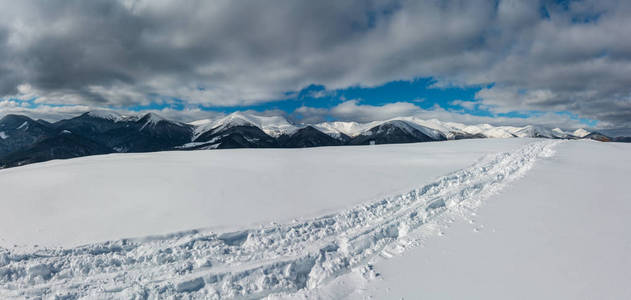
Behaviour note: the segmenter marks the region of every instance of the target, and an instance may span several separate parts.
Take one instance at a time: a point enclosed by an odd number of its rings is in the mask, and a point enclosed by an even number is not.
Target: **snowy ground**
[[[359,272],[350,272],[334,283],[300,295],[336,296],[344,295],[353,299],[631,299],[631,233],[631,197],[628,192],[631,169],[631,145],[616,143],[604,143],[585,141],[567,141],[554,147],[555,155],[537,162],[523,178],[504,188],[502,192],[489,198],[472,214],[453,218],[446,213],[429,231],[443,232],[442,236],[428,234],[422,241],[421,246],[389,259],[377,259],[372,267],[381,274],[374,280],[365,280]]]
[[[511,139],[482,141],[473,140],[418,144],[396,145],[310,148],[306,149],[249,149],[137,154],[115,154],[41,163],[0,171],[0,190],[4,209],[0,210],[0,246],[9,247],[14,245],[75,246],[91,242],[169,233],[201,228],[231,230],[272,221],[287,223],[295,218],[316,217],[366,202],[409,191],[445,174],[468,166],[484,155],[518,148],[529,140]]]
[[[0,296],[54,295],[108,297],[187,295],[195,297],[282,297],[419,298],[599,298],[629,298],[629,289],[623,284],[631,269],[629,228],[631,207],[622,189],[631,168],[629,145],[543,140],[512,139],[508,140],[478,140],[369,147],[349,147],[296,150],[218,151],[96,157],[41,164],[0,171],[4,205],[12,209],[0,216],[2,239],[24,243],[63,244],[63,248],[21,246],[0,250]],[[121,240],[116,238],[178,231],[188,227],[242,228],[232,232],[191,231],[151,238]],[[106,200],[115,191],[123,200],[109,200],[108,205],[81,201]],[[239,181],[222,193],[215,190],[238,179],[251,185]],[[52,183],[44,180],[54,175],[66,175]],[[277,224],[245,225],[279,219]],[[193,162],[181,155],[200,155]],[[171,208],[174,221],[163,216]],[[66,232],[74,225],[77,238]],[[134,182],[142,172],[146,182]],[[290,214],[302,221],[287,221]]]

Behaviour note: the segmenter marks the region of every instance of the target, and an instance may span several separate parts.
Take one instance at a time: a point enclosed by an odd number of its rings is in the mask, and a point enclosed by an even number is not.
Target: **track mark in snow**
[[[368,261],[377,257],[389,258],[418,243],[421,234],[437,230],[432,220],[438,217],[452,217],[471,214],[483,199],[494,193],[529,170],[538,156],[550,156],[557,141],[537,141],[511,153],[502,153],[441,178],[417,190],[304,222],[267,226],[236,232],[219,234],[196,231],[184,232],[160,238],[141,240],[123,240],[93,244],[67,249],[43,249],[25,253],[0,248],[0,297],[58,296],[71,298],[86,297],[104,298],[161,297],[172,295],[185,295],[208,298],[259,298],[278,293],[284,294],[314,288],[353,269],[363,270],[366,276],[377,276]]]

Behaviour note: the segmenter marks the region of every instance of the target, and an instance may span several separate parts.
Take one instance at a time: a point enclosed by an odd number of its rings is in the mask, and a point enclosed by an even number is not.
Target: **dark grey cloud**
[[[299,90],[311,84],[321,84],[332,90],[356,85],[375,86],[389,81],[431,76],[439,80],[438,85],[495,85],[477,94],[480,105],[498,113],[518,110],[569,111],[582,117],[600,120],[603,126],[631,126],[631,38],[631,3],[627,1],[603,0],[571,1],[561,5],[553,1],[382,0],[318,1],[151,1],[147,0],[95,1],[0,1],[0,97],[22,99],[35,95],[40,103],[124,107],[177,96],[190,105],[228,106],[253,104],[283,98],[286,92]]]

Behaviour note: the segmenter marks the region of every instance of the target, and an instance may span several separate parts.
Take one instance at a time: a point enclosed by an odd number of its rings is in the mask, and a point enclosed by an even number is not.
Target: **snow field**
[[[291,299],[469,299],[631,299],[631,287],[628,283],[631,276],[631,236],[628,231],[631,226],[631,202],[628,193],[628,176],[631,172],[631,145],[622,143],[603,143],[591,141],[566,141],[554,147],[554,156],[540,160],[520,179],[503,188],[501,192],[485,199],[483,205],[461,217],[448,213],[443,214],[417,231],[424,236],[416,247],[390,259],[374,259],[369,262],[374,270],[380,274],[375,280],[365,280],[360,269],[348,273],[321,287],[286,296]]]
[[[486,158],[469,167],[453,173],[412,191],[306,221],[262,226],[228,233],[215,233],[196,230],[147,239],[125,239],[70,248],[44,248],[30,252],[0,249],[0,297],[57,296],[107,298],[184,296],[214,298],[257,298],[269,296],[288,295],[299,290],[314,289],[354,269],[361,269],[367,278],[376,276],[369,263],[375,257],[388,258],[418,244],[418,236],[433,219],[441,216],[470,214],[482,201],[529,170],[538,158],[551,156],[558,141],[542,140],[529,143],[517,150]]]
[[[223,232],[241,230],[272,222],[286,223],[296,219],[308,219],[336,212],[364,203],[403,193],[430,182],[443,175],[469,166],[481,157],[504,151],[512,151],[534,140],[522,139],[466,140],[433,143],[293,149],[245,149],[209,151],[179,151],[105,155],[53,161],[0,171],[0,247],[61,247],[69,248],[91,243],[166,234],[200,228]]]

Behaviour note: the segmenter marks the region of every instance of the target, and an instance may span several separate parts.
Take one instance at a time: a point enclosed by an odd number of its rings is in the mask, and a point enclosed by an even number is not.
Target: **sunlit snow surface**
[[[358,268],[319,288],[289,295],[285,298],[404,299],[631,299],[631,255],[631,233],[631,198],[628,193],[629,179],[631,172],[631,145],[619,143],[602,143],[590,141],[566,141],[553,147],[555,154],[551,157],[540,159],[524,177],[506,187],[499,193],[490,197],[476,210],[454,217],[450,214],[444,214],[418,232],[422,237],[418,247],[408,248],[400,255],[389,258],[378,256],[369,262],[377,277],[366,279],[366,269]]]
[[[201,228],[232,230],[270,222],[288,222],[296,218],[315,217],[367,202],[409,191],[447,173],[467,167],[483,156],[515,149],[533,140],[512,139],[482,141],[470,140],[401,145],[355,146],[296,149],[250,149],[103,155],[35,164],[0,171],[0,189],[5,209],[0,209],[0,246],[9,247],[14,245],[75,246],[91,242],[169,233]]]
[[[491,196],[496,201],[508,201],[496,193],[524,175],[535,165],[554,159],[555,150],[564,146],[587,147],[593,143],[514,139],[510,140],[483,140],[368,147],[348,147],[288,150],[241,150],[186,152],[91,157],[61,162],[53,162],[0,171],[0,184],[11,200],[2,200],[11,211],[2,213],[2,237],[5,244],[18,240],[25,244],[61,242],[64,248],[18,246],[0,250],[0,295],[4,297],[47,296],[94,297],[98,298],[159,297],[182,295],[201,298],[262,297],[312,297],[391,298],[400,295],[417,298],[424,294],[412,279],[422,275],[431,279],[433,273],[442,274],[450,271],[418,267],[424,251],[440,241],[431,240],[444,235],[450,240],[449,224],[465,220],[473,223],[467,234],[484,233],[484,224],[475,223],[477,208]],[[232,227],[240,230],[195,230],[149,238],[120,240],[114,237],[128,237],[175,231],[178,226],[201,227]],[[85,231],[96,233],[93,241],[109,239],[113,242],[91,242]],[[512,220],[510,206],[498,213]],[[393,269],[391,265],[407,257],[409,261]],[[558,185],[545,182],[542,186],[553,191]],[[67,229],[81,236],[71,239]],[[479,268],[477,276],[484,276],[485,268]],[[169,224],[160,226],[155,220],[162,220]],[[467,245],[459,243],[457,249],[466,249]],[[172,207],[170,219],[165,209]],[[398,276],[405,278],[399,286]],[[475,243],[476,239],[460,239]],[[83,246],[67,246],[86,242]]]

